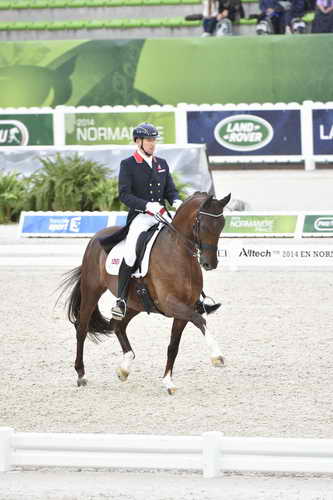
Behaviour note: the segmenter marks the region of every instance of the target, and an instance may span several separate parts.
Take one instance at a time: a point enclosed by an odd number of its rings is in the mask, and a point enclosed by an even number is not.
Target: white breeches
[[[139,213],[134,219],[131,223],[128,234],[126,240],[124,255],[125,262],[129,266],[133,266],[136,259],[136,246],[137,240],[141,232],[145,231],[158,222],[156,220],[153,216],[147,214],[143,214]]]

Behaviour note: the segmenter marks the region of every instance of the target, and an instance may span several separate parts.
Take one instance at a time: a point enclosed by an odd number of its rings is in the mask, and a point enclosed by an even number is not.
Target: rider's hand
[[[172,207],[177,211],[182,204],[183,203],[182,200],[178,199],[177,199],[173,202]]]
[[[160,214],[162,215],[165,211],[165,209],[160,203],[156,202],[149,202],[146,204],[145,211],[145,212],[149,214],[150,215]]]

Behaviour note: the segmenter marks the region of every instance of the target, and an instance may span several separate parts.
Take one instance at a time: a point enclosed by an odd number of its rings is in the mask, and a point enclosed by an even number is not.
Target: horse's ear
[[[207,197],[203,202],[200,207],[200,209],[202,209],[206,207],[208,207],[209,204],[213,198],[213,195],[211,195]]]
[[[219,201],[222,205],[223,208],[228,204],[231,198],[231,193],[228,194],[228,195],[220,200]]]

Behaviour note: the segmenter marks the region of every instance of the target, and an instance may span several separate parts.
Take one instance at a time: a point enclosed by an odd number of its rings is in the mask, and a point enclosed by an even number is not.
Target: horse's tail
[[[67,316],[70,322],[74,325],[78,323],[81,300],[81,292],[80,288],[81,284],[81,266],[79,266],[65,273],[64,277],[57,290],[60,290],[60,294],[56,302],[56,305],[59,301],[68,290],[71,289],[70,295],[68,297],[65,304],[67,307]]]
[[[57,300],[57,303],[63,295],[71,288],[71,292],[66,301],[67,311],[67,316],[70,322],[76,326],[79,324],[79,317],[81,301],[81,266],[79,266],[66,273],[64,278],[58,288],[60,290],[60,294]],[[88,328],[88,335],[91,340],[96,341],[100,341],[99,334],[110,335],[112,332],[110,321],[102,315],[97,304],[90,318]]]

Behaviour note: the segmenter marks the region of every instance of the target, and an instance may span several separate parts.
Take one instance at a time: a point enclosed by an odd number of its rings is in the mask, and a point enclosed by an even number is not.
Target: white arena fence
[[[202,470],[205,478],[217,477],[225,471],[245,471],[268,472],[333,473],[333,440],[315,439],[263,438],[224,437],[221,432],[206,432],[202,436],[134,435],[58,433],[28,433],[16,432],[11,428],[3,426],[0,430],[0,472],[10,471],[14,467],[34,466],[39,467],[74,467],[151,469]]]

